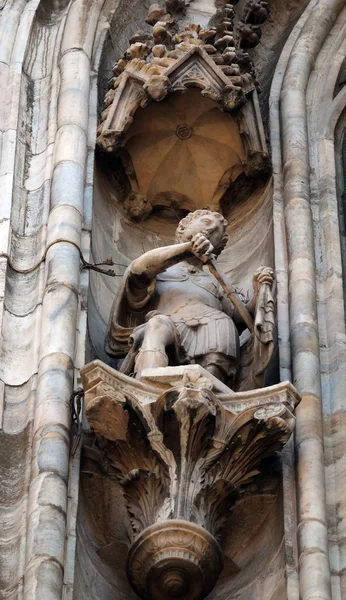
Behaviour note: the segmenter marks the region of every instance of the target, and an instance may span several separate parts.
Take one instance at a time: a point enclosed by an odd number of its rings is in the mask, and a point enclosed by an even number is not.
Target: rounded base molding
[[[218,543],[213,536],[204,529],[190,522],[181,520],[171,520],[155,524],[143,531],[133,543],[128,554],[127,571],[129,580],[136,593],[145,600],[168,600],[174,598],[181,600],[201,600],[208,595],[215,585],[223,566],[223,553]]]

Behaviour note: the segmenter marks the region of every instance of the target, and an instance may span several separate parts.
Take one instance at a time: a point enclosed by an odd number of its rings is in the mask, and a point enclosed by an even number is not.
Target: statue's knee
[[[164,315],[154,315],[149,320],[146,325],[146,329],[145,336],[151,336],[158,337],[163,340],[166,345],[172,343],[174,334],[174,325],[170,318]]]
[[[153,332],[161,329],[167,327],[166,323],[167,317],[163,315],[155,315],[151,317],[147,323],[146,328],[147,331],[151,331]]]

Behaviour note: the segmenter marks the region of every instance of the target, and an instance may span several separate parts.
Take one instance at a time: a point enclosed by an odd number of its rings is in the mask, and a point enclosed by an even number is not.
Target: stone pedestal
[[[223,565],[222,535],[232,507],[241,494],[253,484],[261,469],[262,461],[281,449],[292,433],[295,421],[293,411],[299,400],[298,394],[289,382],[254,391],[235,393],[197,365],[153,369],[143,374],[143,381],[138,381],[117,372],[99,361],[95,361],[82,369],[82,379],[85,392],[85,415],[96,434],[101,436],[106,469],[110,475],[117,478],[122,488],[133,531],[133,539],[127,562],[128,578],[135,591],[144,599],[165,600],[172,597],[187,600],[202,600],[214,587]]]

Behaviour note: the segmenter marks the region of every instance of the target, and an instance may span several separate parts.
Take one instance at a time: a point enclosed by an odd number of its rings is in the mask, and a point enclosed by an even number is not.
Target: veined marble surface
[[[97,88],[103,98],[109,70],[100,71],[102,53],[110,55],[110,65],[118,55],[117,23],[127,43],[128,31],[138,28],[143,4],[112,0],[7,0],[0,2],[0,65],[2,96],[0,107],[0,422],[0,583],[2,596],[15,600],[67,600],[73,597],[79,466],[77,457],[69,459],[70,392],[79,385],[79,370],[85,363],[87,297],[93,295],[94,315],[107,313],[101,304],[106,283],[94,284],[90,293],[88,272],[80,272],[79,249],[89,258],[93,208],[94,147],[97,121]],[[311,0],[298,21],[306,3],[270,1],[271,14],[255,56],[264,93],[262,103],[266,117],[271,73],[277,64],[270,97],[271,145],[274,170],[274,223],[275,257],[279,286],[278,311],[282,379],[289,377],[291,367],[290,344],[293,358],[293,377],[298,390],[305,394],[297,416],[297,471],[292,450],[284,456],[284,518],[278,503],[275,507],[277,522],[285,523],[285,540],[278,528],[270,548],[273,568],[280,576],[280,587],[268,576],[267,595],[260,581],[267,564],[258,562],[250,594],[239,587],[239,598],[306,600],[342,600],[346,594],[345,513],[345,400],[344,396],[345,330],[338,222],[334,143],[335,126],[340,139],[345,93],[342,89],[334,98],[335,85],[345,54],[345,9],[343,0]],[[111,599],[114,588],[108,582],[105,564],[89,554],[94,531],[81,524],[90,508],[84,495],[81,500],[79,521],[81,546],[77,557],[76,598],[93,593],[82,570],[87,567],[94,576],[104,574],[100,587],[102,600]],[[195,0],[189,7],[191,16],[213,12],[213,2]],[[299,510],[295,511],[295,479]],[[297,545],[296,519],[299,523],[299,549]],[[287,259],[286,232],[289,248]]]

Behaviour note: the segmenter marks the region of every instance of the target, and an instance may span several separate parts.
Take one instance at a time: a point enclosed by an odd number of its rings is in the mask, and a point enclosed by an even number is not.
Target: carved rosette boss
[[[299,399],[293,387],[288,383],[261,390],[261,400],[251,399],[250,392],[240,392],[234,396],[248,399],[240,405],[225,405],[212,390],[212,382],[205,377],[191,378],[187,371],[181,389],[172,388],[143,403],[143,395],[148,394],[149,386],[138,382],[131,392],[131,384],[123,384],[130,378],[114,372],[114,385],[105,385],[102,378],[91,376],[90,366],[85,368],[84,380],[87,419],[101,441],[107,464],[107,474],[117,478],[122,488],[132,527],[133,537],[127,560],[128,578],[134,590],[142,599],[161,600],[179,598],[186,600],[198,600],[203,598],[214,588],[223,566],[222,538],[232,507],[243,492],[253,483],[260,472],[261,462],[282,448],[289,438],[294,428],[293,410]],[[101,371],[99,366],[93,366],[92,371]]]

